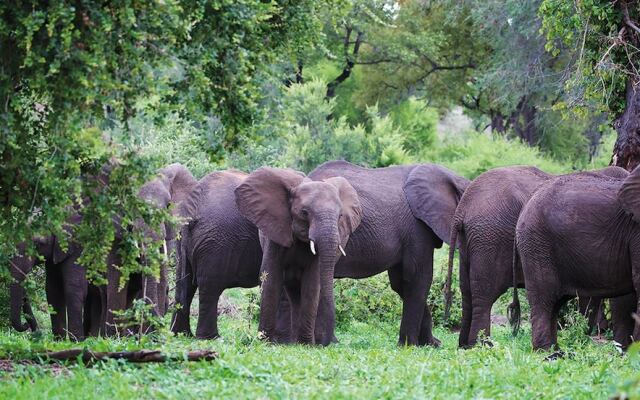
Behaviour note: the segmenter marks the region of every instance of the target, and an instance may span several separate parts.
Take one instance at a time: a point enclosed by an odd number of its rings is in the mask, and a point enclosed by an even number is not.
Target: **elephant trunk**
[[[315,325],[315,339],[318,344],[328,345],[333,337],[333,333],[335,322],[335,312],[333,284],[335,265],[340,257],[340,237],[338,232],[337,223],[326,225],[314,232],[310,232],[310,237],[317,238],[318,249],[318,267],[320,288],[319,292],[318,305],[316,311],[316,317],[319,321]]]

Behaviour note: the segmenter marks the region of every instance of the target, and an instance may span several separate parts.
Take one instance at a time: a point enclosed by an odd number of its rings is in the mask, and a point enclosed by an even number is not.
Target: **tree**
[[[640,46],[640,3],[634,0],[621,0],[617,1],[595,0],[568,2],[557,0],[544,0],[540,7],[540,13],[543,19],[543,29],[547,36],[547,49],[555,55],[563,45],[572,46],[579,50],[577,62],[571,72],[571,78],[566,85],[572,96],[567,102],[568,107],[580,109],[593,102],[597,103],[602,111],[610,113],[613,118],[613,126],[617,132],[617,139],[613,151],[611,164],[631,170],[640,164],[640,58],[637,50]]]
[[[130,134],[130,122],[135,115],[146,114],[152,119],[169,111],[190,115],[194,124],[203,125],[208,118],[219,117],[225,127],[219,147],[233,147],[253,118],[254,104],[260,95],[254,78],[263,66],[276,60],[288,58],[317,38],[321,29],[316,10],[326,7],[325,2],[282,0],[267,2],[256,0],[227,1],[223,0],[196,1],[180,0],[121,2],[20,0],[0,3],[0,165],[0,265],[6,265],[18,242],[29,241],[35,235],[57,234],[64,240],[63,224],[72,209],[81,210],[85,218],[75,235],[84,246],[83,261],[95,275],[106,268],[104,257],[113,240],[115,227],[112,221],[117,214],[127,238],[123,241],[124,272],[138,268],[135,261],[140,251],[133,245],[140,235],[133,222],[140,218],[153,225],[167,219],[166,213],[156,213],[137,198],[137,189],[164,160],[145,157],[138,153]],[[121,134],[105,136],[104,129],[116,126]],[[108,170],[108,185],[95,177]],[[213,156],[218,149],[209,149]]]

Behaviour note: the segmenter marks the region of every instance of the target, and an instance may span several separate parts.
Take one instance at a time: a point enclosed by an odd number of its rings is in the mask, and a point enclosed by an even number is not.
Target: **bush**
[[[532,165],[550,173],[566,173],[571,172],[571,168],[558,162],[545,157],[538,149],[530,147],[516,139],[510,140],[497,135],[469,132],[461,137],[457,137],[442,141],[427,149],[422,154],[422,160],[441,164],[466,177],[472,179],[484,172],[497,167],[513,165]]]
[[[396,323],[400,321],[402,310],[402,302],[400,298],[391,288],[386,274],[380,274],[366,279],[339,279],[335,280],[334,289],[336,309],[336,325],[348,324],[354,321],[370,323],[372,319],[384,322]]]

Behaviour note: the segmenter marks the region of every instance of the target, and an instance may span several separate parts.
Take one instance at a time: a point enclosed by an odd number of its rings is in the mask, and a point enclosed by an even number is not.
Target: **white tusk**
[[[163,242],[163,250],[165,261],[168,261],[169,257],[168,254],[167,243],[165,239]]]
[[[136,248],[137,249],[139,250],[140,248],[137,240],[134,240],[134,244]]]
[[[315,244],[313,240],[310,240],[310,248],[313,255],[316,255]]]
[[[343,256],[346,257],[346,255],[345,251],[341,245],[338,246]]]

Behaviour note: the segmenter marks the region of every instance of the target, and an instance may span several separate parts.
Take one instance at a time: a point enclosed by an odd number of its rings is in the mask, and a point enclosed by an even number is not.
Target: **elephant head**
[[[241,213],[259,228],[268,239],[283,247],[291,247],[295,241],[309,243],[309,249],[313,255],[319,254],[320,248],[330,254],[343,253],[350,234],[357,228],[361,220],[361,209],[358,196],[354,188],[342,177],[329,178],[323,181],[313,181],[307,178],[301,173],[292,170],[263,167],[251,174],[235,191],[238,206]]]
[[[335,265],[341,254],[346,256],[345,249],[349,236],[360,224],[362,211],[357,193],[347,180],[341,177],[335,177],[319,181],[313,181],[292,170],[263,167],[250,174],[244,182],[236,188],[235,192],[237,205],[240,211],[247,219],[258,227],[262,234],[271,242],[284,249],[296,247],[297,254],[305,258],[301,284],[308,289],[309,306],[300,311],[301,327],[297,337],[300,342],[314,342],[313,328],[317,312],[319,296],[333,304],[333,279]],[[261,307],[261,328],[270,336],[272,317],[263,315],[263,306],[272,314],[271,299],[276,302],[281,290],[282,260],[273,260],[272,264],[265,266],[266,255],[262,266],[268,272],[275,271],[280,277],[274,279],[263,288],[263,301]]]
[[[178,215],[179,203],[185,199],[197,184],[196,180],[187,168],[178,163],[174,163],[160,170],[157,176],[143,185],[138,192],[138,196],[156,208],[163,209],[169,209],[174,216]],[[161,267],[159,280],[149,276],[143,277],[143,288],[149,301],[154,304],[158,314],[162,315],[166,312],[168,295],[167,291],[168,287],[167,265],[175,246],[175,230],[171,221],[163,224],[156,230],[139,220],[136,224],[137,229],[141,230],[154,249],[158,249],[163,255],[163,263]],[[126,302],[121,297],[126,295],[125,291],[114,293],[117,289],[117,283],[119,276],[115,268],[111,268],[107,281],[113,281],[112,288],[108,290],[108,296],[115,300],[107,300],[109,310],[120,309]],[[142,262],[145,262],[146,247],[142,252]]]

